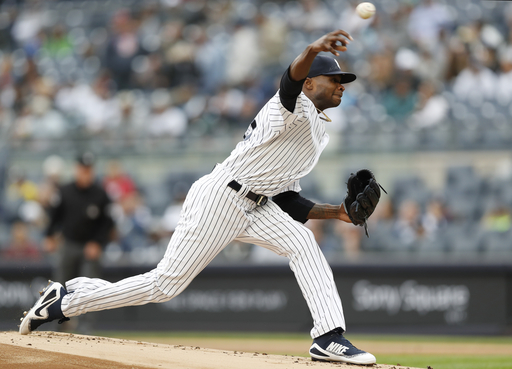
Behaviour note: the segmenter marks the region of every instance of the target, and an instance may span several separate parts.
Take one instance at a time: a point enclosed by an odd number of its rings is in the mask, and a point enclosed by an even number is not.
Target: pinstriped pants
[[[331,269],[317,244],[311,231],[301,224],[295,221],[270,200],[266,205],[259,207],[251,200],[245,197],[248,190],[245,185],[238,193],[226,185],[233,179],[218,165],[214,171],[198,180],[191,188],[184,203],[177,228],[170,241],[164,256],[155,269],[143,274],[130,277],[114,283],[98,279],[79,277],[66,282],[66,287],[69,293],[64,298],[62,304],[62,312],[67,317],[77,316],[89,312],[168,301],[182,292],[199,273],[203,270],[224,247],[234,240],[256,244],[288,258],[290,267],[294,273],[315,322],[310,335],[315,338],[337,327],[345,328],[345,322],[340,298],[335,285]]]

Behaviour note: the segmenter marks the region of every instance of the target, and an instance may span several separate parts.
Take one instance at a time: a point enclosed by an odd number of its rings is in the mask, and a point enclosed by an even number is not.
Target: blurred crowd
[[[29,176],[22,170],[16,167],[10,168],[8,184],[1,213],[3,221],[0,225],[0,253],[2,259],[41,262],[51,259],[54,250],[47,250],[45,245],[52,207],[58,202],[61,194],[59,190],[65,184],[79,180],[79,174],[75,174],[76,178],[69,180],[66,175],[69,170],[69,164],[59,156],[53,154],[44,161],[42,170],[43,176],[38,180],[33,180],[34,176]],[[114,220],[115,226],[108,239],[110,258],[117,262],[124,253],[128,255],[137,249],[143,250],[147,258],[143,257],[138,261],[144,263],[161,240],[166,243],[159,246],[158,251],[164,250],[169,238],[177,223],[177,218],[170,217],[171,207],[158,217],[151,212],[160,210],[155,208],[151,209],[145,204],[142,189],[124,169],[120,160],[109,160],[101,172],[96,168],[92,168],[95,180],[106,192],[112,203],[108,210],[110,217]],[[165,207],[170,204],[176,205],[185,192],[180,193],[177,189],[173,198],[166,199]]]
[[[4,206],[0,226],[0,247],[2,259],[45,260],[40,237],[47,220],[45,211],[57,185],[61,183],[65,164],[59,156],[48,156],[42,168],[43,178],[36,181],[16,167],[10,168],[9,176],[2,176],[2,149],[6,147],[35,155],[47,154],[64,145],[74,150],[77,142],[93,144],[98,154],[115,146],[119,155],[134,149],[150,152],[160,147],[180,149],[206,139],[217,138],[221,143],[243,131],[266,100],[276,92],[281,74],[306,45],[336,27],[349,31],[355,40],[338,59],[343,70],[354,72],[359,78],[347,87],[340,107],[327,111],[333,122],[327,126],[335,150],[356,151],[384,150],[510,149],[512,138],[512,3],[495,1],[389,0],[376,2],[377,14],[369,20],[362,20],[353,11],[359,1],[341,0],[260,1],[202,0],[126,0],[110,1],[6,0],[0,2],[0,180],[6,178]],[[512,188],[507,181],[490,183],[469,170],[451,171],[442,193],[433,193],[417,177],[396,181],[390,201],[384,201],[370,222],[370,238],[363,237],[362,228],[331,221],[307,223],[328,255],[358,256],[365,251],[395,250],[421,252],[440,252],[510,250]],[[184,194],[198,173],[164,179],[156,192],[149,184],[136,181],[123,167],[122,161],[113,160],[97,175],[114,202],[112,213],[116,223],[116,232],[104,255],[110,263],[155,263],[161,257],[176,224]],[[231,244],[220,257],[230,260],[268,260],[250,245]]]
[[[377,2],[377,16],[363,21],[354,12],[357,0],[245,1],[214,0],[90,1],[71,1],[11,0],[0,3],[0,129],[11,132],[11,145],[23,145],[34,150],[52,147],[48,142],[91,138],[117,144],[126,149],[135,148],[155,139],[214,136],[245,128],[257,111],[276,90],[281,74],[302,49],[325,32],[340,28],[350,31],[355,40],[339,59],[343,69],[356,73],[359,79],[347,89],[341,107],[332,111],[334,124],[329,128],[335,133],[355,134],[377,132],[401,134],[405,129],[415,132],[456,123],[473,132],[473,137],[461,136],[459,146],[478,146],[480,140],[497,146],[510,133],[509,108],[512,98],[512,5],[495,1],[391,0]],[[451,147],[445,130],[442,137],[433,138],[435,144]],[[495,133],[481,138],[480,125]],[[421,138],[416,137],[409,148],[421,147]],[[383,147],[391,149],[396,143]]]
[[[305,224],[314,234],[317,241],[330,261],[357,261],[369,255],[393,255],[426,257],[431,256],[440,260],[453,256],[459,261],[466,259],[476,261],[485,256],[503,261],[508,260],[512,254],[512,173],[504,168],[491,176],[485,176],[476,172],[473,166],[455,166],[447,168],[443,188],[431,189],[420,176],[411,174],[396,178],[368,223],[370,238],[366,237],[363,228],[335,220],[310,220]],[[112,201],[110,212],[116,226],[105,249],[103,262],[110,265],[143,265],[157,263],[162,257],[177,224],[185,196],[192,183],[204,173],[178,172],[162,177],[159,183],[150,184],[137,181],[124,167],[122,161],[112,158],[96,169],[97,181],[106,191]],[[2,261],[47,262],[53,258],[44,245],[45,231],[49,221],[49,207],[55,199],[59,186],[69,181],[63,179],[69,165],[60,156],[52,155],[44,161],[41,180],[32,180],[18,168],[11,168],[0,226],[0,255]],[[220,263],[285,263],[286,259],[254,245],[232,242],[215,260]],[[317,202],[325,200],[314,181],[305,183],[303,195]]]

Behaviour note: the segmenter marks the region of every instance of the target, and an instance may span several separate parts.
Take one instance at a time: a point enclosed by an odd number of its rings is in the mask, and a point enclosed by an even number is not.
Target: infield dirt
[[[265,353],[233,351],[211,349],[194,346],[175,345],[90,336],[63,333],[47,332],[35,332],[27,336],[23,336],[12,332],[0,332],[0,369],[76,369],[80,368],[105,369],[140,369],[147,368],[160,369],[164,368],[183,369],[255,369],[320,368],[349,367],[354,368],[370,368],[367,366],[361,366],[346,364],[313,362],[308,358],[289,356],[270,355]],[[373,369],[413,368],[378,364],[369,367]]]

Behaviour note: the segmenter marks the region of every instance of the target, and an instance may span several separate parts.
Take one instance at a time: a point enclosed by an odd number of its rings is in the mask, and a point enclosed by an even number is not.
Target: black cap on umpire
[[[92,152],[88,151],[79,154],[76,159],[77,163],[82,166],[87,167],[91,167],[94,165],[95,161],[95,156]]]
[[[357,78],[355,74],[342,71],[336,59],[329,57],[325,56],[317,55],[313,61],[311,66],[307,77],[312,78],[321,75],[342,75],[341,84],[344,84],[352,82]]]

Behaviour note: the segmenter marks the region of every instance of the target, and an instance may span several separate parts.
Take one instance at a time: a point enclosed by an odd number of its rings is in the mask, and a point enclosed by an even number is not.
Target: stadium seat
[[[510,231],[502,232],[493,231],[489,232],[484,232],[482,239],[483,250],[488,253],[493,253],[507,251],[512,251],[512,232]]]
[[[482,237],[481,232],[478,226],[475,222],[470,220],[450,225],[446,233],[447,250],[453,254],[464,255],[471,253],[480,252],[482,249]]]

